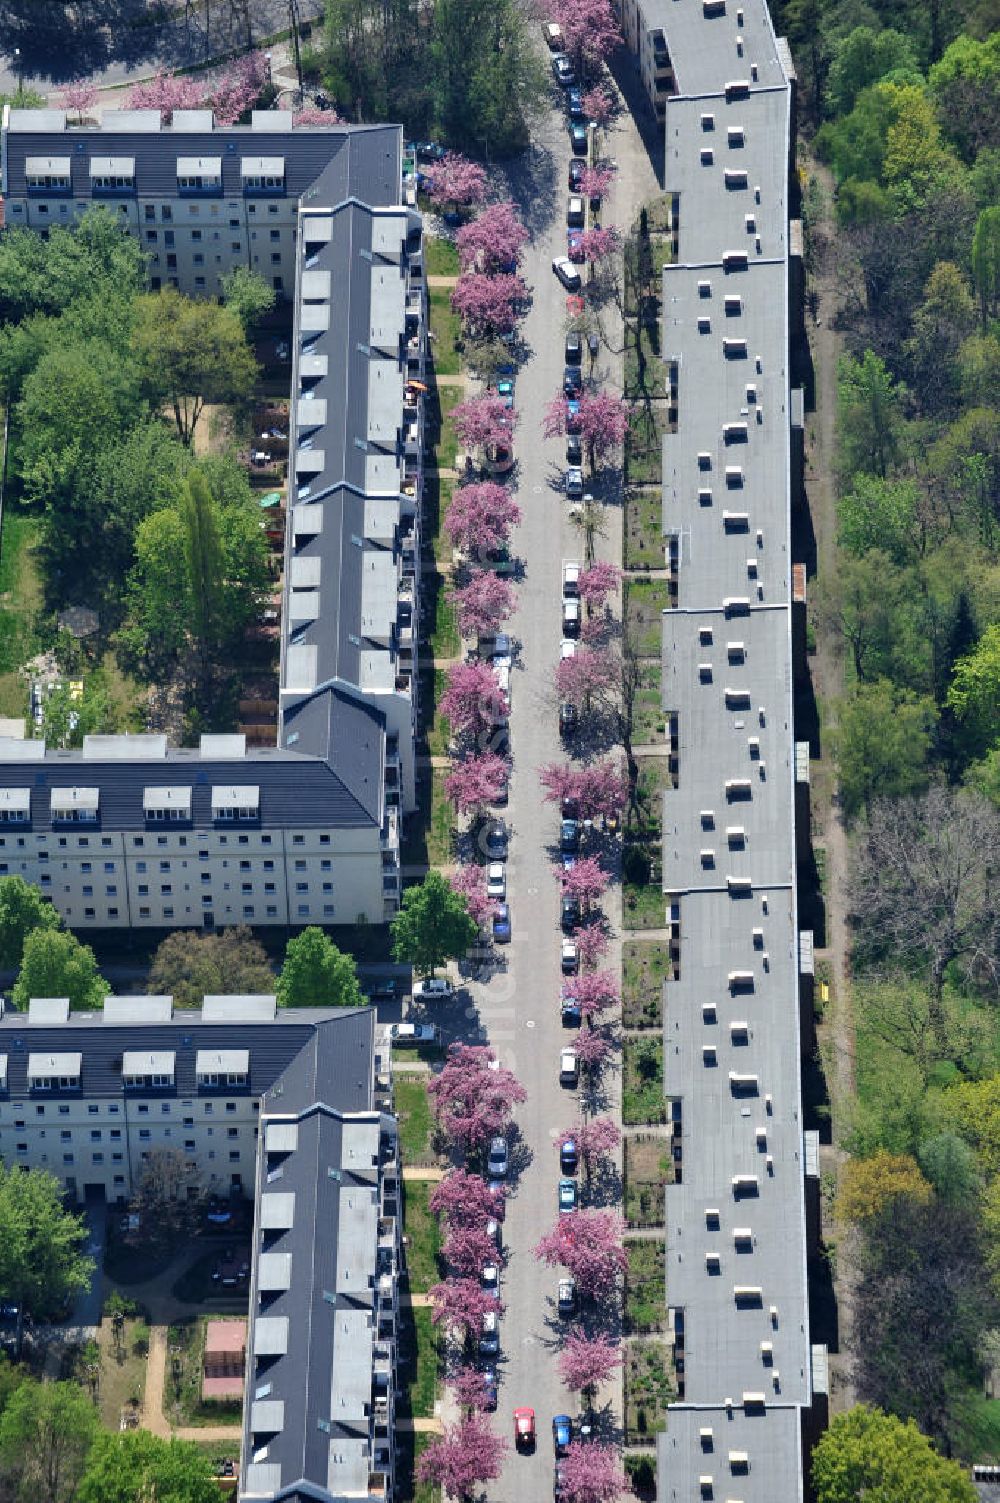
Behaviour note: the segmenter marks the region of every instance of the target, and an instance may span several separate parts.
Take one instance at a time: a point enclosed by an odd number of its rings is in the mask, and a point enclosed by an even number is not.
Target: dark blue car
[[[555,1453],[557,1457],[565,1454],[571,1442],[572,1436],[572,1425],[570,1416],[563,1414],[554,1416],[552,1423],[553,1438]]]
[[[509,943],[511,939],[511,922],[509,904],[501,903],[497,907],[493,920],[493,938],[496,943]]]
[[[584,112],[582,91],[577,87],[571,87],[567,92],[567,102],[569,115],[572,120],[582,120]]]

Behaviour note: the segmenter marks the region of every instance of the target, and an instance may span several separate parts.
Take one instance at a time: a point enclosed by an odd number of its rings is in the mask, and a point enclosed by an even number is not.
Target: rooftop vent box
[[[727,878],[727,889],[730,897],[748,897],[752,895],[752,881],[751,877],[737,876],[729,874]]]
[[[731,126],[727,128],[727,135],[728,145],[733,148],[743,147],[745,139],[743,126]]]
[[[744,532],[749,531],[749,516],[747,512],[723,510],[723,524],[726,532]]]
[[[755,384],[748,384],[746,387],[746,400],[749,405],[754,405],[757,401],[757,388]]]
[[[717,1020],[717,1013],[715,1004],[712,1002],[706,1002],[702,1004],[702,1013],[703,1023],[708,1024],[714,1024]]]
[[[715,117],[713,113],[705,112],[700,115],[702,130],[708,132],[714,130],[715,124]]]
[[[711,282],[708,280],[699,280],[698,285],[699,298],[707,299],[711,297]]]
[[[712,457],[710,452],[706,451],[698,451],[697,461],[699,470],[704,471],[711,470],[712,464]]]
[[[728,844],[732,848],[741,848],[745,843],[745,828],[742,826],[726,826],[726,836]]]
[[[709,488],[699,488],[698,493],[699,504],[703,506],[708,506],[712,504],[713,496],[713,491]]]
[[[749,799],[751,795],[751,784],[749,779],[732,779],[726,781],[726,796],[729,801]]]
[[[718,1274],[721,1270],[721,1258],[719,1254],[715,1252],[707,1252],[705,1255],[706,1270],[711,1274]]]
[[[714,154],[712,148],[703,148],[700,153],[700,158],[702,165],[712,165],[714,158]]]
[[[727,488],[732,489],[739,489],[743,487],[744,481],[744,476],[742,467],[738,466],[726,466],[725,471],[725,480]]]
[[[750,90],[750,82],[747,80],[734,80],[726,83],[724,91],[727,103],[733,102],[734,100],[748,97]]]
[[[754,975],[752,971],[739,970],[728,973],[728,985],[731,993],[751,991],[754,989]]]
[[[717,17],[726,13],[726,5],[725,0],[703,0],[703,15],[706,17]]]
[[[720,1212],[718,1208],[708,1207],[705,1211],[706,1226],[710,1229],[718,1229],[720,1222]]]
[[[749,185],[747,171],[742,169],[725,169],[724,178],[726,188],[730,190],[739,190],[746,189]]]
[[[723,425],[723,439],[725,444],[747,443],[749,436],[747,422],[735,422]]]
[[[731,360],[747,358],[747,343],[745,339],[723,338],[723,349],[724,357]]]
[[[756,927],[752,929],[753,944],[755,949],[762,949],[764,941],[764,932],[762,927]]]
[[[741,641],[729,641],[727,644],[727,654],[728,660],[732,663],[742,663],[745,659],[745,644]]]
[[[742,298],[738,295],[727,295],[724,299],[724,312],[727,317],[734,317],[742,314]]]
[[[716,1049],[714,1045],[705,1045],[702,1049],[703,1065],[707,1067],[712,1067],[716,1065],[717,1061]]]
[[[724,693],[726,707],[731,710],[750,709],[751,700],[749,690],[731,687],[726,687]]]
[[[758,1078],[756,1074],[747,1074],[730,1071],[729,1076],[730,1088],[733,1095],[737,1096],[756,1095],[758,1088]]]
[[[722,262],[723,269],[726,274],[748,270],[749,258],[747,251],[737,250],[730,250],[723,253]]]
[[[734,1290],[734,1298],[737,1306],[760,1306],[762,1302],[762,1289],[758,1286],[751,1286],[735,1285]]]
[[[699,642],[702,644],[711,644],[713,640],[713,632],[712,627],[703,625],[699,629]]]
[[[705,316],[700,316],[697,321],[697,325],[699,333],[706,334],[711,332],[711,322],[709,317]]]
[[[701,824],[703,829],[710,829],[714,828],[714,811],[710,810],[702,810],[700,813]]]
[[[701,682],[711,682],[712,678],[712,664],[709,662],[703,662],[699,664],[699,678]]]

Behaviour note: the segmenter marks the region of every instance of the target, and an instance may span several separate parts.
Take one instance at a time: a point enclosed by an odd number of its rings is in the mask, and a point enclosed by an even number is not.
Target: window
[[[243,905],[243,918],[252,918],[254,915],[254,909],[253,905]]]
[[[226,1082],[229,1086],[245,1086],[247,1083],[247,1077],[245,1073],[239,1072],[227,1073]]]
[[[18,1142],[16,1145],[16,1149],[18,1153],[27,1153],[27,1142]]]
[[[274,290],[279,291],[283,291],[283,280],[281,276],[274,276],[272,280]]]
[[[172,218],[172,207],[168,204],[166,204],[161,207],[161,218],[163,222],[169,222]]]
[[[229,1156],[229,1162],[233,1163],[235,1162],[239,1162],[240,1158],[240,1153],[238,1149],[234,1151],[230,1151]]]
[[[158,239],[158,233],[155,229],[146,231],[146,241],[150,244],[156,244]]]
[[[149,1103],[142,1103],[138,1105],[138,1114],[143,1115],[149,1115]],[[142,1081],[140,1076],[137,1080]]]
[[[297,908],[298,917],[309,917],[310,909],[308,904],[299,904]]]
[[[64,1105],[60,1104],[58,1108],[59,1115],[68,1115],[70,1109],[68,1105]]]
[[[280,230],[273,228],[270,231],[270,239],[272,242],[276,242],[280,240]]]
[[[331,918],[334,914],[335,910],[334,904],[324,904],[323,909],[324,915]]]
[[[172,253],[168,253],[167,258],[167,265],[168,269],[175,269],[177,265],[177,261],[176,254]],[[171,282],[176,286],[176,279],[171,278]]]
[[[93,886],[90,884],[83,884],[82,893],[85,897],[93,896]]]
[[[292,844],[296,846],[301,846],[304,842],[304,836],[300,834],[295,834],[292,838]]]
[[[161,1105],[161,1114],[169,1114],[171,1109],[169,1102],[163,1102]],[[154,1086],[158,1081],[163,1081],[164,1077],[154,1077]]]
[[[114,884],[106,884],[106,896],[117,896],[117,886]]]
[[[333,889],[333,885],[332,882],[322,882],[322,891],[325,893],[332,893]]]
[[[193,264],[196,266],[204,266],[204,257],[203,253],[194,253],[193,258]]]
[[[281,265],[281,252],[271,252],[271,265]]]
[[[173,247],[175,243],[175,236],[173,230],[164,231],[164,244],[168,249]]]
[[[122,1136],[121,1129],[110,1129],[110,1137],[112,1141],[120,1141]]]
[[[139,911],[139,916],[143,918],[150,918],[150,908],[147,906],[140,906]]]
[[[298,893],[307,893],[309,889],[309,885],[308,882],[295,882],[295,891]]]
[[[97,1115],[99,1112],[99,1107],[95,1104],[88,1104],[88,1114],[93,1115]]]
[[[71,1152],[63,1155],[63,1161],[64,1165],[72,1165],[74,1162],[74,1156]]]
[[[270,904],[266,908],[266,915],[269,917],[277,917],[277,909],[276,905]]]
[[[239,1132],[239,1128],[232,1127],[227,1130],[227,1138],[231,1140],[238,1138]]]
[[[136,871],[140,874],[145,874],[147,870],[147,866],[145,861],[138,861],[136,864]]]
[[[36,1111],[36,1116],[44,1116],[45,1109],[44,1105],[37,1105],[35,1109]]]
[[[332,861],[328,858],[323,858],[320,863],[320,867],[321,871],[330,871],[332,867]]]
[[[251,894],[253,890],[253,883],[248,881],[241,884],[241,891],[245,894]]]
[[[72,1139],[72,1134],[70,1130],[62,1130],[60,1133],[60,1141],[65,1142],[70,1142]]]
[[[160,891],[161,895],[172,895],[172,884],[168,883],[164,884],[161,884]]]
[[[90,1140],[93,1142],[100,1142],[102,1139],[102,1134],[100,1129],[92,1129],[90,1132]]]
[[[148,896],[149,892],[149,888],[148,884],[138,884],[138,896]]]
[[[307,862],[303,859],[296,859],[294,866],[295,871],[305,871],[307,868]]]
[[[184,1143],[184,1147],[186,1151],[194,1151],[196,1146],[195,1140],[191,1139],[186,1139]]]
[[[266,871],[274,871],[274,861],[271,859],[265,859],[263,863],[263,869]]]
[[[151,1137],[151,1130],[148,1128],[143,1128],[139,1130],[139,1137],[141,1141],[148,1141]]]
[[[274,893],[276,890],[276,884],[273,882],[265,882],[264,887],[265,893]]]
[[[236,1102],[227,1102],[225,1105],[226,1112],[231,1114],[236,1112]]]
[[[95,918],[95,909],[92,907],[85,907],[84,912],[84,916],[87,918]]]
[[[200,228],[196,228],[191,230],[191,238],[192,242],[200,242],[202,238],[202,232]]]
[[[103,1152],[99,1152],[92,1153],[92,1163],[96,1165],[98,1164],[102,1164],[104,1160]]]
[[[147,204],[144,207],[144,219],[147,221],[155,221],[155,205]]]

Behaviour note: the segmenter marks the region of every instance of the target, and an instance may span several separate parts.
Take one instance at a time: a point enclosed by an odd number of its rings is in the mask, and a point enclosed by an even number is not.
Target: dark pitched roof
[[[337,767],[338,778],[357,806],[365,811],[374,822],[381,821],[385,726],[385,715],[349,686],[329,684],[303,702],[285,712],[282,733],[284,744],[316,757],[324,758]]]

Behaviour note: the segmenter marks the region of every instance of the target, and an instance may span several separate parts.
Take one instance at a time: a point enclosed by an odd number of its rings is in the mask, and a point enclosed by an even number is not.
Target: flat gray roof
[[[660,1503],[689,1503],[695,1499],[738,1500],[742,1503],[769,1503],[798,1496],[801,1489],[802,1452],[800,1412],[793,1406],[743,1409],[741,1395],[736,1394],[731,1412],[722,1407],[699,1409],[672,1408],[668,1431],[657,1438],[658,1496]],[[711,1478],[710,1489],[698,1485],[701,1478]]]

